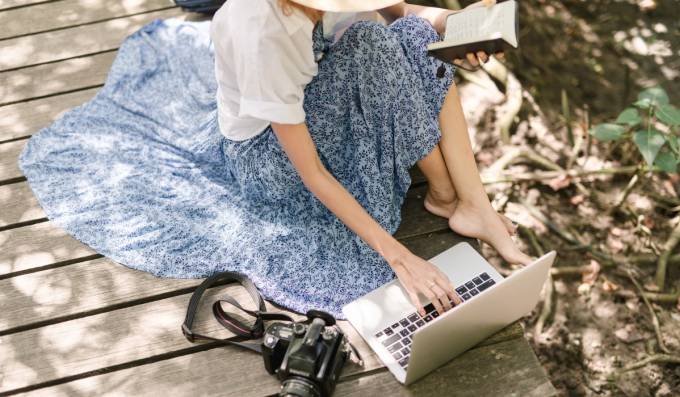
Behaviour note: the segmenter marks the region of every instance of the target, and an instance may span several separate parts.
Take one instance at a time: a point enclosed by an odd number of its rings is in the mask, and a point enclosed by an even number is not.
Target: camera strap
[[[249,278],[235,272],[226,271],[213,274],[202,282],[196,289],[190,300],[185,319],[181,327],[184,336],[192,343],[197,339],[203,339],[236,345],[259,353],[263,352],[260,343],[249,343],[243,341],[261,338],[265,331],[264,320],[280,320],[294,322],[291,317],[283,313],[266,312],[265,302],[256,287]],[[225,293],[223,299],[216,300],[212,307],[213,314],[219,323],[236,335],[235,337],[222,339],[196,333],[192,331],[192,327],[197,308],[201,297],[208,288],[218,283],[225,284],[235,282],[240,284],[246,289],[257,306],[258,310],[249,310],[244,308],[230,295]],[[225,312],[221,306],[222,301],[228,303],[249,315],[255,317],[255,322],[252,327],[236,319]],[[301,322],[309,323],[309,319]]]

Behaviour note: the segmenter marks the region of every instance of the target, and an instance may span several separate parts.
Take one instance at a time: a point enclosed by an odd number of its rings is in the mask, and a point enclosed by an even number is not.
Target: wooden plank
[[[113,50],[117,48],[125,37],[137,30],[142,26],[157,18],[163,19],[185,15],[181,9],[175,8],[122,18],[65,29],[42,33],[5,40],[0,48],[0,70],[11,69],[28,66],[40,63],[51,62],[98,52]]]
[[[0,355],[5,361],[3,377],[0,381],[0,393],[66,377],[164,354],[176,353],[193,346],[184,337],[180,330],[191,294],[184,294],[178,296],[102,313],[3,336],[3,342],[0,346]],[[233,336],[211,317],[211,303],[223,292],[231,294],[248,308],[255,309],[254,304],[243,287],[229,286],[208,290],[202,299],[194,331],[222,337]],[[373,369],[381,366],[376,357],[344,320],[343,329],[347,328],[348,335],[360,351],[366,363],[365,369]],[[243,362],[233,361],[234,369],[248,368]],[[281,311],[268,303],[267,311]],[[300,315],[295,315],[295,319],[302,319]],[[261,357],[254,356],[261,362]]]
[[[83,89],[103,85],[117,52],[107,52],[83,58],[76,58],[58,62],[30,67],[10,72],[0,73],[0,105],[8,104],[35,98]]]
[[[399,396],[486,396],[490,397],[499,396],[543,397],[556,396],[557,392],[550,382],[528,343],[521,337],[512,340],[471,350],[456,358],[407,387],[401,386],[387,370],[342,382],[337,385],[334,397],[357,397],[370,395]],[[213,382],[220,382],[217,378]]]
[[[0,232],[0,276],[7,276],[13,273],[33,270],[61,262],[75,260],[79,258],[89,257],[97,253],[92,249],[73,238],[64,230],[54,226],[50,221],[33,225],[7,230]]]
[[[46,215],[40,206],[31,189],[27,182],[21,182],[12,184],[0,186],[0,208],[2,208],[2,212],[0,212],[0,228],[4,228],[19,223],[34,221],[46,217]]]
[[[23,175],[18,166],[17,162],[23,148],[27,141],[25,140],[20,140],[1,144],[0,145],[0,185],[4,181],[22,177]]]
[[[27,137],[50,124],[61,116],[65,112],[76,106],[80,105],[88,101],[99,91],[100,87],[88,89],[14,104],[0,107],[0,142],[8,140]]]
[[[27,6],[44,3],[56,0],[3,0],[0,4],[0,11],[12,8],[19,7]]]
[[[0,356],[7,358],[0,392],[53,380],[174,351],[187,347],[178,327],[185,313],[189,294],[179,296],[50,325],[4,336],[0,349]],[[438,245],[429,243],[432,237],[423,236],[420,242],[411,246],[412,252],[425,257],[436,254],[435,250]],[[97,299],[84,296],[73,296],[75,311],[79,305],[91,305],[88,303],[75,303],[80,300]],[[365,360],[377,362],[365,345],[362,354]],[[104,282],[102,289],[113,288],[110,283]],[[54,279],[69,279],[67,273]],[[121,268],[109,267],[111,271],[121,272]],[[21,282],[22,278],[15,277],[8,280]],[[54,270],[59,273],[67,268],[62,267]],[[450,242],[454,238],[453,233],[448,233]],[[249,298],[245,297],[241,301],[250,303]],[[78,282],[70,279],[71,287]],[[213,324],[211,332],[217,329]],[[91,310],[94,306],[85,306]],[[204,301],[212,300],[209,296]]]
[[[152,396],[158,393],[176,395],[260,396],[277,393],[280,385],[276,377],[266,373],[260,356],[239,348],[227,346],[107,373],[33,391],[27,396],[82,396],[95,394],[106,396]],[[490,343],[476,347],[422,379],[421,383],[429,384],[458,378],[458,368],[465,368],[465,375],[472,375],[478,370],[477,379],[488,378],[480,367],[489,363],[500,372],[517,372],[521,364],[530,364],[531,376],[537,376],[542,369],[536,360],[532,363],[529,357],[534,354],[521,335],[494,342],[495,335],[488,339]],[[355,380],[343,381],[349,377],[382,367],[380,383],[389,387],[384,395],[392,395],[403,388],[379,362],[370,362],[362,368],[352,363],[347,364],[342,374],[338,390],[356,392]],[[466,378],[468,390],[459,389],[467,395],[487,395],[476,391],[489,390],[484,383],[475,383]],[[363,354],[368,347],[360,340],[356,342],[357,335],[347,322],[341,321],[341,325]],[[457,392],[456,385],[449,384],[433,393],[417,393],[421,396],[449,395],[449,391]],[[506,357],[509,345],[520,355],[521,363]],[[542,379],[523,380],[524,389],[533,383],[539,384],[548,382],[544,374]],[[371,394],[364,381],[360,387],[368,392],[356,394],[362,396]],[[468,369],[465,364],[473,360],[480,365]],[[509,329],[522,328],[515,322]],[[360,380],[372,375],[364,375]]]
[[[186,293],[188,288],[197,286],[203,280],[199,279],[185,279],[159,278],[149,273],[131,269],[106,258],[102,258],[0,280],[0,299],[3,303],[3,314],[0,320],[0,334],[15,332],[32,324],[38,324],[46,322],[57,322],[82,313],[97,311],[166,294],[177,294],[182,291]]]
[[[448,220],[444,218],[432,214],[425,209],[423,203],[424,198],[427,191],[427,185],[421,185],[409,189],[407,196],[402,207],[402,221],[398,229],[395,233],[396,238],[406,238],[424,233],[449,229]]]
[[[172,0],[124,0],[115,2],[99,0],[64,0],[59,2],[45,3],[28,7],[22,7],[0,13],[0,26],[4,26],[0,34],[0,40],[50,30],[100,21],[106,19],[111,19],[176,6]]]

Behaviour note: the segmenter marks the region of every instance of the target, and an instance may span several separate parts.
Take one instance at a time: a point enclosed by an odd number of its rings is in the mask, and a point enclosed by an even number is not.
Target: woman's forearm
[[[459,10],[453,10],[435,7],[430,7],[412,4],[408,4],[402,1],[401,3],[379,10],[380,15],[385,19],[388,24],[399,18],[409,15],[416,15],[429,21],[438,33],[443,34],[445,29],[446,16],[461,11]],[[496,0],[481,0],[471,4],[467,8],[486,6],[494,4]]]
[[[333,213],[350,229],[378,253],[391,265],[399,262],[409,251],[379,224],[326,168],[322,167],[319,171],[307,176],[303,181],[306,187]]]

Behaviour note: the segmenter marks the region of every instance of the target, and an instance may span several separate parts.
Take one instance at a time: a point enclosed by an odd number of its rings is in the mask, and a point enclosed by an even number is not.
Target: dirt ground
[[[658,258],[664,251],[671,232],[680,220],[680,177],[662,172],[641,173],[626,197],[622,195],[636,171],[618,172],[643,161],[632,144],[613,145],[593,139],[586,133],[591,125],[612,120],[635,99],[641,88],[659,85],[668,93],[671,103],[680,107],[680,2],[673,0],[566,0],[561,2],[528,0],[521,2],[520,49],[507,54],[508,74],[500,67],[488,66],[490,72],[460,73],[459,87],[480,167],[495,207],[523,226],[518,241],[532,256],[555,249],[559,255],[551,282],[535,312],[524,320],[526,334],[555,386],[567,396],[680,396],[680,256],[676,247],[667,274],[664,291],[657,290],[654,281]],[[493,249],[485,245],[485,254],[503,268]],[[596,172],[584,177],[567,175],[565,170]],[[650,306],[659,320],[659,336],[655,330]],[[650,297],[649,307],[641,297],[643,289]],[[500,139],[505,129],[509,135],[509,143]],[[644,364],[649,357],[663,360]],[[620,170],[610,174],[602,169]]]

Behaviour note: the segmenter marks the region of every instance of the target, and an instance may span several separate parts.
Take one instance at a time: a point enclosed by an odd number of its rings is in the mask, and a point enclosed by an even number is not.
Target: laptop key
[[[474,277],[472,281],[477,285],[479,285],[483,283],[483,280],[479,277]]]
[[[426,313],[426,315],[430,313],[431,312],[436,310],[433,304],[432,303],[428,303],[428,304],[424,306],[424,309]]]
[[[404,356],[398,351],[393,353],[393,357],[397,360],[401,359]]]
[[[412,324],[408,326],[408,330],[411,332],[415,332],[417,329],[416,325]]]
[[[477,287],[480,292],[483,291],[488,288],[495,284],[495,280],[491,279],[482,284]]]
[[[403,337],[404,337],[410,334],[409,330],[407,329],[403,329],[398,333]]]
[[[395,334],[386,339],[382,341],[382,344],[386,347],[399,340],[402,337],[398,334]]]
[[[436,311],[435,311],[431,313],[432,317],[435,318],[439,316],[439,313]]]
[[[391,327],[392,329],[396,329],[399,325],[399,323],[397,322],[391,325]]]
[[[400,341],[388,347],[388,351],[391,353],[393,353],[403,348],[403,346]]]
[[[392,329],[388,327],[389,328],[387,328],[383,330],[384,334],[388,336],[393,334],[393,333]]]
[[[407,327],[409,324],[409,323],[408,319],[405,318],[399,321],[399,322],[403,327]]]
[[[463,294],[461,297],[464,301],[465,301],[471,298],[471,295],[468,293]]]
[[[415,326],[422,327],[424,324],[425,326],[425,321],[421,319],[417,320],[415,324],[417,325]]]
[[[379,332],[375,334],[376,338],[379,338],[383,336],[384,334],[384,332],[383,331],[379,331]]]
[[[480,277],[482,280],[486,281],[490,279],[490,276],[485,272],[481,274]]]
[[[412,323],[417,321],[419,318],[419,317],[418,313],[412,313],[412,314],[408,316],[408,320],[412,322]]]
[[[406,347],[405,347],[400,351],[403,356],[407,356],[410,350]]]
[[[429,322],[433,319],[431,315],[429,313],[425,318],[424,316],[424,320],[425,322]]]
[[[405,358],[400,361],[399,360],[399,364],[403,367],[405,367],[406,366],[408,362],[408,358]]]
[[[472,296],[474,296],[478,294],[480,292],[476,289],[473,289],[469,291]]]
[[[456,291],[459,295],[464,293],[468,290],[467,289],[464,285],[462,286],[461,286],[457,288],[456,287]]]
[[[404,346],[408,346],[410,345],[412,341],[410,337],[406,337],[401,340],[401,341]]]
[[[475,285],[472,281],[468,281],[470,282],[465,283],[466,288],[471,289],[475,287]]]

